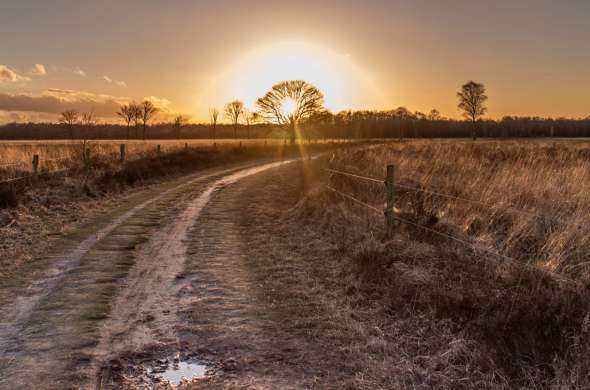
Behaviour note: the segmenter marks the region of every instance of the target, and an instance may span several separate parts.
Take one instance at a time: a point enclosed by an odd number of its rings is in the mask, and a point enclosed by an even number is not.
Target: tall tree
[[[212,128],[212,137],[215,144],[216,136],[216,127],[219,115],[219,110],[216,108],[210,108],[209,112],[210,120]]]
[[[59,121],[62,126],[64,126],[68,133],[70,140],[74,140],[75,136],[74,131],[75,127],[78,122],[79,114],[77,110],[73,109],[69,109],[61,112],[61,116]]]
[[[129,104],[123,105],[122,105],[119,110],[115,113],[124,120],[126,124],[126,137],[129,141],[130,135],[130,126],[136,117],[136,113],[134,108],[133,107],[132,103]]]
[[[487,112],[487,108],[484,105],[488,98],[484,84],[469,81],[461,87],[461,90],[457,94],[459,101],[458,108],[463,111],[463,116],[474,123]]]
[[[428,120],[432,121],[436,121],[441,119],[441,115],[439,111],[437,109],[433,109],[429,112],[428,116]]]
[[[152,118],[159,110],[154,105],[151,101],[146,100],[141,103],[139,107],[140,111],[140,117],[142,124],[142,137],[144,141],[146,138],[146,129],[149,122]]]
[[[185,126],[188,122],[189,118],[190,117],[182,115],[178,115],[174,118],[174,122],[173,124],[175,131],[177,139],[180,139],[181,132],[181,128]]]
[[[257,100],[257,106],[262,117],[268,122],[289,126],[289,134],[291,139],[291,143],[295,143],[297,123],[323,110],[324,96],[316,87],[301,80],[292,80],[290,81],[284,81],[275,85],[262,97]]]
[[[141,122],[142,112],[140,105],[136,103],[130,103],[129,105],[133,118],[134,125],[135,129],[135,138],[139,140],[139,133],[138,135],[140,120]]]
[[[243,102],[237,100],[229,103],[225,105],[224,112],[225,116],[231,123],[233,127],[234,131],[234,138],[237,138],[237,130],[239,123],[240,119],[244,113],[244,106]]]

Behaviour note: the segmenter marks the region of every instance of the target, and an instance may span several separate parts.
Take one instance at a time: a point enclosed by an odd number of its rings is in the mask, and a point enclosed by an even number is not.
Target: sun
[[[228,101],[236,99],[242,100],[250,109],[254,109],[256,100],[267,92],[273,85],[286,80],[303,80],[317,87],[325,95],[325,107],[335,112],[345,109],[366,108],[379,99],[380,95],[369,76],[355,61],[350,53],[340,53],[312,44],[297,42],[281,42],[255,48],[246,52],[233,64],[213,78],[206,94],[215,105],[221,105]]]

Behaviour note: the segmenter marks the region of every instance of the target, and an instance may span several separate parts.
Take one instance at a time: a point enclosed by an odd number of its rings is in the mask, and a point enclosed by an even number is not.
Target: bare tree
[[[142,115],[142,111],[140,105],[139,105],[135,103],[130,103],[129,105],[131,112],[132,117],[133,115],[133,119],[135,130],[135,138],[138,139],[139,137],[138,131],[140,122]]]
[[[439,111],[436,109],[432,109],[429,113],[427,117],[428,120],[432,121],[436,121],[441,119],[441,115]]]
[[[154,105],[151,101],[145,100],[139,105],[139,109],[140,117],[142,124],[142,137],[145,142],[146,136],[146,129],[149,122],[152,118],[159,110]]]
[[[69,109],[61,112],[61,116],[59,121],[61,125],[65,127],[68,132],[70,139],[74,141],[75,136],[74,131],[76,125],[78,121],[79,114],[77,110],[73,109]]]
[[[210,120],[212,127],[212,137],[215,144],[216,134],[216,128],[219,115],[219,110],[216,108],[210,108],[209,112]]]
[[[484,104],[487,100],[486,90],[484,85],[473,81],[469,81],[461,87],[461,90],[457,94],[459,101],[458,108],[463,111],[463,116],[471,121],[473,125],[472,135],[475,137],[475,122],[488,111]]]
[[[264,96],[258,99],[256,103],[259,109],[260,114],[266,121],[282,125],[289,125],[289,132],[292,144],[296,138],[296,127],[299,122],[323,110],[324,96],[316,87],[301,80],[293,80],[291,81],[284,81],[273,86],[269,92]]]
[[[231,123],[233,127],[234,131],[234,138],[237,138],[237,130],[239,123],[240,119],[244,113],[244,106],[243,102],[237,100],[229,103],[224,107],[224,112],[225,116]]]
[[[185,126],[188,122],[189,121],[189,117],[187,116],[179,115],[175,117],[173,125],[174,126],[177,139],[180,139],[181,132],[181,128]]]
[[[244,115],[247,132],[247,138],[250,138],[251,134],[250,133],[250,126],[257,123],[261,121],[261,115],[257,112],[252,112],[246,109],[244,111]]]
[[[126,137],[129,141],[130,135],[130,127],[131,123],[135,120],[136,116],[134,105],[131,103],[126,105],[122,105],[119,110],[115,113],[124,120],[127,126]]]
[[[95,114],[91,111],[82,113],[81,119],[80,121],[82,126],[83,132],[82,137],[81,148],[83,160],[87,163],[89,162],[89,151],[87,147],[89,135],[93,127],[96,125],[97,121]]]

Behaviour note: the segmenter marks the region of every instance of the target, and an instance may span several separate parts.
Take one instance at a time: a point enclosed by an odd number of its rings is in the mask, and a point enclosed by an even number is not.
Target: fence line
[[[510,212],[529,216],[541,219],[551,219],[556,220],[555,217],[539,215],[535,213],[517,209],[513,207],[502,207],[498,205],[494,205],[478,200],[447,194],[429,189],[422,188],[404,185],[395,183],[394,187],[411,191],[427,193],[431,195],[472,203],[491,209],[498,209],[506,212]],[[330,168],[328,169],[324,169],[325,171],[345,176],[361,179],[367,181],[383,184],[385,181],[371,177],[363,176]]]
[[[382,215],[386,214],[386,223],[390,226],[389,218],[405,224],[410,225],[448,239],[452,240],[470,248],[475,251],[481,251],[500,258],[517,267],[523,267],[541,272],[559,281],[571,284],[575,286],[580,286],[579,282],[563,276],[551,271],[524,263],[513,258],[502,254],[493,250],[483,247],[478,247],[473,243],[460,238],[417,223],[397,216],[396,217],[394,209],[388,210],[389,209],[382,210],[350,195],[340,191],[324,183],[324,187],[348,200],[365,207],[372,211]],[[325,169],[326,171],[369,181],[373,182],[377,182],[388,184],[388,180],[384,181],[372,178],[335,170],[331,169]],[[388,199],[391,197],[388,194]]]
[[[363,176],[358,175],[350,173],[332,169],[331,168],[329,169],[325,169],[325,171],[345,176],[347,176],[364,180],[377,183],[380,184],[384,184],[384,181],[375,178]]]

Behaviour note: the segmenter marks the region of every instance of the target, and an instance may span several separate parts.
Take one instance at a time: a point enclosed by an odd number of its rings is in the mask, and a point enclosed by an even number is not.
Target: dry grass
[[[397,224],[393,234],[384,234],[383,218],[316,185],[307,185],[312,189],[280,223],[300,232],[301,240],[290,237],[290,259],[298,246],[324,252],[320,255],[302,254],[312,259],[298,265],[309,268],[316,293],[288,288],[289,294],[320,302],[325,313],[319,319],[314,311],[316,336],[334,346],[356,377],[333,377],[353,388],[586,388],[590,385],[588,289],[584,261],[588,254],[589,225],[583,218],[590,205],[584,192],[589,155],[586,144],[418,141],[363,150],[335,152],[332,163],[333,168],[379,178],[385,177],[385,165],[393,162],[400,168],[397,183],[428,188],[486,203],[489,207],[408,191],[397,192],[398,216],[515,258],[519,262],[564,274],[581,282],[575,288],[533,268],[517,267],[493,256],[412,226]],[[323,176],[332,186],[381,208],[385,193],[381,187],[338,176]],[[534,216],[504,210],[509,207],[538,215]],[[298,314],[303,322],[308,314],[299,309]]]
[[[225,150],[239,147],[259,147],[266,146],[275,148],[280,147],[284,144],[284,140],[278,139],[224,139],[218,140],[202,139],[196,140],[192,139],[180,140],[149,140],[145,141],[131,140],[91,140],[85,144],[81,141],[46,140],[36,141],[0,141],[0,181],[23,176],[31,173],[33,155],[39,155],[39,170],[49,172],[70,168],[76,168],[82,166],[84,145],[90,149],[91,156],[96,160],[107,161],[115,163],[120,160],[120,144],[126,144],[126,159],[130,161],[157,156],[157,145],[160,145],[161,154],[170,154],[184,151],[187,146],[192,150]]]

